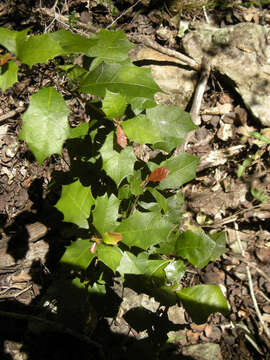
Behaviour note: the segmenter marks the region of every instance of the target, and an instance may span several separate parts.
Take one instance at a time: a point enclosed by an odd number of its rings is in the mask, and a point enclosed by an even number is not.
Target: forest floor
[[[179,305],[169,308],[166,317],[160,315],[160,304],[154,299],[131,288],[123,288],[120,279],[116,278],[104,299],[96,298],[86,311],[82,307],[77,313],[64,314],[64,326],[53,328],[55,322],[41,321],[45,299],[52,299],[63,283],[56,266],[63,252],[66,239],[70,237],[54,207],[60,193],[48,189],[54,175],[67,169],[66,157],[52,156],[39,166],[25,144],[17,139],[21,128],[21,114],[29,105],[29,97],[48,83],[43,74],[55,76],[51,63],[47,65],[34,65],[31,74],[19,74],[19,82],[0,96],[0,267],[0,359],[99,359],[104,355],[105,359],[134,359],[139,357],[153,359],[270,359],[270,200],[269,144],[248,135],[249,131],[270,135],[269,130],[252,117],[238,94],[214,74],[210,75],[201,106],[200,124],[187,145],[187,151],[201,159],[196,178],[181,189],[186,201],[186,221],[200,224],[207,233],[216,228],[227,233],[227,252],[216,261],[201,269],[190,266],[183,282],[189,286],[201,283],[222,285],[231,308],[230,316],[226,319],[220,314],[211,315],[206,324],[196,325]],[[224,1],[222,6],[207,6],[205,1],[182,1],[182,7],[173,7],[169,1],[129,0],[55,1],[0,1],[0,26],[19,31],[30,26],[33,33],[38,34],[63,28],[79,34],[89,34],[96,29],[104,28],[122,30],[132,39],[132,35],[147,37],[163,48],[183,52],[178,24],[204,23],[209,20],[218,28],[245,22],[270,26],[270,5],[252,5],[245,1]],[[82,104],[67,96],[66,101],[73,113],[68,120],[75,127],[85,115]],[[87,322],[91,338],[75,330],[67,331],[73,316],[88,316]],[[136,321],[124,317],[126,311],[143,306],[144,310]],[[63,290],[63,302],[80,304],[80,296]],[[245,159],[251,159],[239,178],[239,168]],[[53,313],[53,302],[47,300],[47,306]],[[190,111],[191,98],[184,110]],[[149,319],[155,323],[154,328],[149,327]]]

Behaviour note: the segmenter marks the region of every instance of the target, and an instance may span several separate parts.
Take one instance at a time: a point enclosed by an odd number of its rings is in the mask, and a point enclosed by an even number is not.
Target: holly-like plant
[[[173,155],[174,149],[183,143],[188,133],[196,127],[191,120],[189,114],[175,106],[158,105],[154,100],[155,93],[161,90],[152,78],[150,70],[135,66],[127,55],[132,46],[123,32],[102,30],[88,38],[62,30],[41,35],[28,35],[28,29],[17,32],[0,27],[0,43],[8,52],[1,57],[0,86],[3,92],[17,81],[18,67],[24,64],[31,69],[34,64],[45,63],[59,56],[69,61],[64,65],[58,66],[56,61],[52,62],[58,71],[69,80],[66,93],[83,101],[89,93],[85,106],[92,119],[72,129],[68,121],[69,109],[63,96],[53,87],[44,87],[31,96],[29,107],[22,116],[22,127],[19,138],[25,141],[39,164],[53,154],[62,154],[63,145],[69,150],[71,183],[62,186],[62,194],[55,207],[64,215],[64,222],[74,223],[85,234],[68,245],[60,261],[76,271],[77,276],[72,282],[77,286],[90,286],[85,276],[86,270],[102,263],[125,281],[127,275],[140,276],[147,280],[142,290],[162,299],[170,305],[181,302],[196,323],[205,321],[210,313],[218,311],[224,314],[228,314],[228,305],[218,285],[198,285],[178,290],[179,282],[185,273],[185,260],[197,267],[204,267],[211,261],[215,261],[225,250],[225,233],[216,233],[210,237],[200,229],[179,232],[184,200],[181,194],[181,186],[195,178],[198,158],[185,152]],[[147,162],[137,158],[134,148],[139,144],[148,146],[151,160]],[[72,54],[84,55],[84,65],[74,64]]]

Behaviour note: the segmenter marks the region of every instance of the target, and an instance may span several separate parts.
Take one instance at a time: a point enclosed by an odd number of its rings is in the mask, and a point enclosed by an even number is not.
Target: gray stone
[[[197,360],[222,360],[221,349],[219,345],[214,343],[203,343],[201,344],[191,345],[187,347],[184,347],[182,351],[182,355],[192,357],[192,359]]]
[[[242,98],[247,107],[253,115],[256,118],[265,126],[270,126],[270,115],[269,111],[270,95],[270,30],[266,27],[251,23],[242,23],[235,25],[220,29],[204,24],[197,27],[183,38],[183,46],[186,54],[198,61],[211,61],[213,70],[221,74],[231,83]]]

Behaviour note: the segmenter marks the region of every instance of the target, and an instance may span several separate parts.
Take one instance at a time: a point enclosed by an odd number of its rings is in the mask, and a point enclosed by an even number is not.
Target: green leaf
[[[215,247],[212,252],[210,260],[213,261],[214,261],[219,258],[222,254],[226,252],[226,233],[224,232],[221,232],[211,235],[212,240],[215,241]]]
[[[123,115],[125,112],[127,104],[125,99],[122,95],[118,93],[114,93],[108,90],[106,90],[105,98],[104,99],[102,105],[102,109],[108,118],[112,120],[113,119],[120,119]]]
[[[165,277],[165,275],[164,270],[170,261],[171,260],[162,260],[156,259],[158,260],[148,260],[146,266],[145,272],[144,272],[146,276],[150,277],[154,277],[164,279]]]
[[[0,30],[0,44],[3,46],[12,53],[18,56],[18,50],[22,43],[23,44],[26,38],[29,29],[25,29],[21,31],[17,32],[18,31],[9,30],[5,28],[1,27]]]
[[[144,190],[144,189],[141,185],[142,183],[141,170],[137,170],[133,172],[133,174],[128,177],[128,180],[130,185],[129,189],[132,194],[136,196],[143,194]]]
[[[195,178],[197,165],[200,159],[190,154],[185,153],[181,153],[174,157],[164,161],[156,167],[160,167],[162,166],[168,169],[169,173],[167,177],[161,181],[157,188],[160,189],[179,189],[183,184],[188,182]]]
[[[168,201],[168,209],[165,215],[166,219],[173,224],[180,224],[180,223],[182,216],[182,208],[184,203],[184,199],[180,192],[177,192],[177,193],[167,199]]]
[[[176,255],[186,259],[194,266],[203,267],[208,264],[211,258],[213,252],[217,244],[208,236],[202,231],[200,232],[195,232],[188,230],[181,234],[177,241],[176,246]]]
[[[125,251],[122,256],[121,261],[117,269],[121,276],[123,276],[126,274],[135,274],[140,275],[144,274],[146,268],[146,264],[148,260],[148,255],[144,253],[139,254],[137,257],[133,254],[127,251]]]
[[[161,89],[158,86],[154,81],[151,74],[150,69],[139,68],[129,62],[123,63],[103,63],[93,70],[89,72],[82,78],[79,89],[82,92],[89,93],[104,98],[107,89],[112,92],[121,94],[129,102],[134,96],[152,99],[155,93]]]
[[[91,123],[83,123],[74,128],[71,128],[70,130],[68,139],[81,138],[83,138],[89,134],[90,124]]]
[[[77,225],[82,228],[88,229],[89,225],[87,220],[89,217],[91,208],[94,203],[94,199],[91,192],[91,187],[86,187],[81,184],[79,180],[69,185],[64,185],[62,188],[62,192],[61,197],[55,206],[60,211],[64,214],[64,222],[71,222]]]
[[[143,145],[146,143],[153,144],[155,149],[160,149],[170,153],[175,147],[183,144],[184,140],[188,133],[196,128],[196,127],[191,120],[190,115],[186,112],[175,106],[170,106],[158,105],[146,110],[146,115],[141,115],[126,121],[122,125],[124,130],[129,139]]]
[[[168,201],[157,189],[153,188],[148,188],[148,190],[154,197],[162,210],[166,213],[168,208]]]
[[[20,42],[17,55],[20,60],[31,68],[33,64],[40,63],[48,63],[49,60],[64,53],[62,48],[53,38],[48,32],[47,34],[37,35],[32,35],[22,43]]]
[[[100,151],[102,157],[103,163],[103,168],[106,172],[108,176],[112,178],[118,186],[122,180],[124,178],[129,175],[133,173],[133,169],[136,158],[133,151],[133,148],[129,146],[126,147],[119,152],[113,149],[113,137],[114,135],[112,131],[106,138],[105,142],[102,147]]]
[[[89,240],[81,239],[77,239],[77,240],[73,242],[67,247],[65,252],[60,261],[62,263],[67,264],[71,266],[76,269],[76,268],[85,270],[90,264],[94,257],[96,257],[96,254],[91,254],[90,251],[90,244]]]
[[[114,230],[121,233],[123,237],[122,242],[130,247],[135,246],[147,250],[150,246],[166,240],[171,228],[170,224],[158,213],[142,213],[137,211],[126,219],[122,221],[120,225]]]
[[[97,248],[97,253],[98,259],[104,263],[107,266],[114,272],[115,272],[120,264],[122,256],[123,256],[122,251],[118,248],[120,247],[107,245],[100,243]]]
[[[164,270],[168,281],[175,283],[175,282],[179,282],[184,275],[186,270],[186,267],[183,261],[181,260],[175,260],[177,261],[172,261],[166,266]]]
[[[97,197],[94,210],[92,211],[93,217],[93,224],[102,236],[106,231],[114,231],[114,230],[118,224],[117,219],[119,216],[118,209],[119,211],[120,200],[112,194],[108,199],[108,194],[105,194],[101,197]]]
[[[255,188],[251,188],[251,191],[250,191],[253,197],[258,200],[264,203],[266,203],[268,200],[268,196],[264,193],[260,191],[261,190]]]
[[[139,115],[140,113],[146,109],[151,108],[156,106],[156,102],[153,100],[148,99],[146,98],[138,97],[134,97],[134,98],[130,100],[131,108],[135,115]]]
[[[29,107],[22,117],[23,121],[22,129],[20,133],[19,138],[25,141],[35,156],[39,164],[43,162],[47,157],[53,154],[61,154],[63,144],[69,136],[69,132],[70,130],[67,117],[68,118],[69,110],[65,103],[64,99],[62,97],[54,88],[49,87],[47,88],[43,88],[31,97]]]
[[[191,317],[194,322],[199,323],[206,323],[208,316],[212,313],[219,312],[226,316],[229,312],[228,304],[219,286],[217,285],[196,285],[176,292],[177,296],[181,301]]]
[[[130,43],[123,31],[111,31],[102,29],[99,33],[88,38],[84,37],[80,35],[71,33],[65,30],[60,30],[54,33],[50,34],[53,39],[62,47],[66,54],[75,53],[81,53],[86,55],[90,57],[96,58],[91,66],[92,69],[102,62],[121,62],[127,59],[129,50],[134,46]]]
[[[13,61],[10,61],[8,62],[2,66],[2,71],[0,75],[0,89],[1,89],[3,93],[9,88],[16,82],[17,82],[17,78],[18,68],[17,64]]]
[[[50,36],[58,45],[62,50],[62,54],[80,53],[85,54],[87,55],[90,48],[96,44],[98,42],[94,38],[90,39],[80,35],[72,33],[63,29],[60,30],[49,34]]]
[[[98,65],[102,62],[122,62],[128,58],[128,52],[132,49],[134,45],[128,40],[124,32],[125,31],[112,31],[101,29],[102,30],[91,38],[95,40],[95,44],[89,48],[86,54],[90,57],[95,57],[95,59],[91,66],[92,69]]]

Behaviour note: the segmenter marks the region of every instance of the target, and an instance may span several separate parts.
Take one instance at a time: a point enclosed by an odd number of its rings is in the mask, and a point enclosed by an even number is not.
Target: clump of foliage
[[[218,311],[224,314],[228,314],[228,305],[218,285],[198,285],[178,290],[179,282],[185,273],[185,265],[187,261],[196,267],[204,267],[211,261],[215,261],[225,250],[225,233],[217,233],[209,237],[202,230],[179,232],[184,200],[181,194],[181,186],[195,178],[198,158],[185,152],[173,156],[174,149],[183,143],[188,133],[196,128],[187,113],[177,107],[155,104],[154,96],[160,89],[153,79],[149,69],[136,67],[129,59],[128,53],[132,46],[123,32],[102,30],[88,38],[62,30],[41,35],[28,35],[28,29],[17,32],[0,27],[0,44],[8,51],[1,60],[0,88],[4,91],[16,82],[19,67],[22,63],[31,69],[34,64],[45,63],[58,56],[66,56],[72,54],[83,54],[88,60],[84,67],[70,62],[58,68],[68,77],[72,96],[93,95],[86,105],[90,110],[91,120],[71,129],[68,120],[70,111],[62,95],[54,87],[44,87],[31,96],[29,107],[22,116],[23,123],[19,138],[25,141],[39,164],[53,154],[62,154],[63,145],[68,149],[71,161],[69,182],[62,186],[62,194],[55,207],[63,214],[64,222],[75,223],[80,234],[67,248],[60,261],[74,270],[76,275],[73,284],[93,290],[97,284],[90,283],[86,275],[88,271],[102,263],[125,282],[127,275],[139,276],[145,280],[143,290],[169,305],[181,302],[195,322],[204,322],[210,313]],[[158,157],[147,162],[138,159],[134,152],[134,143],[148,146],[153,151],[160,150]]]

